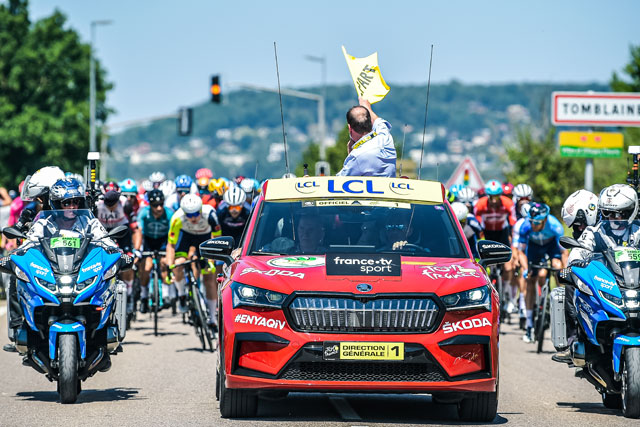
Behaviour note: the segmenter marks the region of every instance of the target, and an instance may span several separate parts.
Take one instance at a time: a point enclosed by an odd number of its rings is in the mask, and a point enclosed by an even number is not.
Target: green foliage
[[[336,142],[333,146],[327,147],[325,152],[326,156],[326,160],[330,165],[330,169],[331,175],[334,175],[341,170],[345,159],[347,155],[347,142],[349,139],[348,127],[346,124],[337,135]],[[315,172],[315,163],[320,160],[319,145],[311,142],[303,152],[302,159],[296,168],[295,171],[296,176],[303,176],[303,166],[305,163],[309,165],[309,171],[312,176]]]
[[[81,42],[79,36],[74,30],[65,28],[66,18],[59,10],[31,25],[26,0],[10,0],[7,5],[0,3],[0,161],[4,167],[0,170],[0,185],[16,186],[25,176],[46,165],[57,165],[66,171],[81,172],[87,156],[89,133],[89,89],[90,45]],[[98,119],[104,121],[108,112],[104,106],[105,94],[112,86],[105,81],[105,72],[97,63],[96,72],[96,86]]]
[[[558,216],[562,206],[567,196],[583,186],[584,166],[584,161],[580,159],[561,157],[556,145],[556,137],[554,129],[549,130],[546,134],[540,137],[536,137],[531,127],[516,129],[516,139],[512,145],[507,146],[507,157],[512,166],[511,171],[506,173],[506,178],[513,183],[527,183],[533,188],[535,200],[546,203],[550,206],[553,214]]]

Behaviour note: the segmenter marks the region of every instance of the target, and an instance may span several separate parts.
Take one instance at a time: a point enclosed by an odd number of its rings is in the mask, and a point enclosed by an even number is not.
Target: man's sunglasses
[[[163,206],[163,204],[151,204],[150,206],[155,209],[158,208],[164,207]]]
[[[530,222],[534,225],[540,225],[545,224],[543,223],[547,220],[543,219],[539,219],[541,220],[533,220]]]
[[[195,218],[199,216],[200,215],[200,211],[196,211],[198,212],[188,213],[186,213],[186,217],[189,218]]]
[[[230,212],[234,212],[238,213],[242,211],[242,206],[229,206],[229,210]]]
[[[62,207],[79,206],[80,204],[80,200],[78,199],[68,199],[62,201],[61,204]]]

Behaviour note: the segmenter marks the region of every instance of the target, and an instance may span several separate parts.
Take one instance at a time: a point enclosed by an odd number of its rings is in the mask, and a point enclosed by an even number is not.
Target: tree
[[[326,156],[326,160],[330,165],[330,171],[332,175],[334,175],[341,170],[345,159],[347,155],[347,142],[349,138],[348,128],[346,124],[336,137],[336,142],[333,146],[327,147],[325,152]],[[295,173],[298,177],[303,175],[303,164],[309,164],[309,171],[311,175],[315,174],[315,163],[320,160],[319,149],[319,145],[315,143],[310,143],[303,153],[301,163],[295,168]]]
[[[0,170],[0,185],[16,186],[25,176],[46,165],[57,165],[66,171],[81,172],[87,156],[89,133],[89,89],[90,45],[81,42],[78,33],[72,29],[65,28],[66,16],[58,11],[32,24],[28,18],[28,0],[9,0],[7,4],[0,4],[0,161],[4,167]],[[106,91],[113,87],[105,79],[105,72],[96,60],[96,85],[98,120],[104,122],[109,111],[105,107]]]

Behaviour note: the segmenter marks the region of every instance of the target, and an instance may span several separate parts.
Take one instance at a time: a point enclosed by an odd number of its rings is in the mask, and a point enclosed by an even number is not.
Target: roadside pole
[[[593,179],[594,171],[593,158],[586,158],[585,171],[585,189],[591,192],[593,192]]]

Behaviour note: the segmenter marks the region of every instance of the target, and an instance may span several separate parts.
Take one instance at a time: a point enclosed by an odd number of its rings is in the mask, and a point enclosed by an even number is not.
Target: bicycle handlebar
[[[176,268],[177,267],[179,267],[187,265],[200,261],[200,259],[199,257],[195,257],[188,261],[186,261],[178,264],[174,264],[167,267],[171,270],[172,270]]]
[[[538,264],[530,263],[529,266],[530,269],[545,269],[550,270],[553,272],[558,272],[562,270],[562,268],[558,269],[553,267],[549,264]]]

